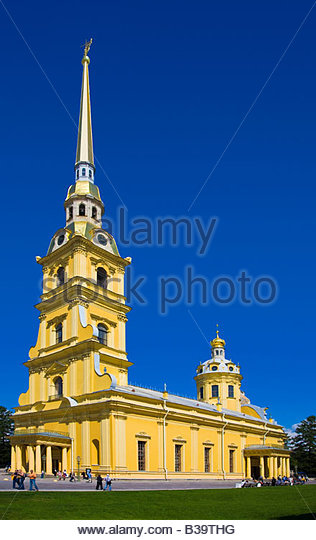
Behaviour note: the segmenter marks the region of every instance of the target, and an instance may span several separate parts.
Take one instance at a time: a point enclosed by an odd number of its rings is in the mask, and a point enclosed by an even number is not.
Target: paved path
[[[236,483],[241,480],[213,480],[170,480],[166,481],[160,480],[114,480],[112,483],[112,489],[116,491],[170,490],[183,490],[206,489],[221,489],[234,488]],[[59,481],[54,478],[47,478],[45,479],[37,478],[37,483],[40,491],[95,491],[96,485],[95,479],[91,484],[84,481],[70,483],[68,479]],[[12,483],[10,475],[0,474],[0,491],[12,491]],[[29,479],[25,480],[25,489],[29,489]],[[310,480],[309,484],[316,484],[316,480]]]
[[[160,480],[114,480],[112,483],[112,489],[116,491],[163,490],[176,490],[199,489],[222,489],[235,487],[236,481],[229,480],[225,481],[221,480],[170,480],[166,481]],[[89,483],[85,481],[75,482],[70,482],[66,479],[65,481],[58,481],[54,478],[49,478],[45,479],[37,478],[37,483],[40,491],[95,491],[96,485],[96,481]],[[11,477],[7,475],[0,475],[0,491],[12,491],[12,484]],[[29,485],[29,480],[25,479],[25,488],[28,489]]]

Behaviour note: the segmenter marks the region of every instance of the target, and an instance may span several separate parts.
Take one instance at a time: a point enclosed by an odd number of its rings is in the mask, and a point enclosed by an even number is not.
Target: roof
[[[132,385],[128,385],[124,386],[116,385],[114,391],[131,395],[159,400],[164,400],[164,392],[149,389]],[[194,408],[198,408],[201,410],[218,413],[216,406],[190,398],[187,398],[168,393],[167,402]],[[247,419],[258,422],[266,423],[267,419],[264,415],[264,409],[256,406],[251,406],[261,411],[260,419],[244,413],[224,408],[223,407],[221,413],[240,418]]]

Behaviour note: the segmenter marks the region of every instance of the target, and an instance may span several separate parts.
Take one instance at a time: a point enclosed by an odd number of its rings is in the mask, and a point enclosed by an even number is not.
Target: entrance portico
[[[280,476],[278,475],[290,477],[290,451],[286,449],[276,446],[254,445],[249,445],[244,448],[245,470],[245,478],[258,478],[261,476],[264,478],[270,478]]]
[[[35,432],[29,431],[16,431],[11,437],[11,470],[20,469],[27,471],[34,470],[38,475],[43,471],[49,475],[53,474],[53,469],[60,470],[73,470],[73,462],[71,438],[66,434],[55,432]]]

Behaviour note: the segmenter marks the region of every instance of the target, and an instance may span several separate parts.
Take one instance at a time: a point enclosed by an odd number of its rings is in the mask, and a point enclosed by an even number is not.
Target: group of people
[[[109,474],[108,473],[104,479],[102,478],[100,474],[97,477],[97,481],[96,488],[97,490],[101,490],[106,491],[109,487],[109,491],[113,490],[112,489],[112,480]],[[104,480],[105,483],[103,488],[103,480]]]
[[[271,481],[265,480],[261,475],[257,481],[254,477],[252,481],[243,480],[240,487],[255,487],[270,486],[268,485],[275,486],[288,485],[292,486],[297,483],[304,484],[308,481],[306,475],[300,474],[302,475],[292,475],[288,478],[285,474],[283,477],[280,474],[276,479],[273,475]]]
[[[26,478],[29,478],[29,491],[33,491],[33,487],[35,491],[39,491],[36,482],[36,474],[32,469],[29,474],[24,473],[21,469],[15,471],[12,476],[13,485],[13,489],[23,490],[25,489],[24,484]]]

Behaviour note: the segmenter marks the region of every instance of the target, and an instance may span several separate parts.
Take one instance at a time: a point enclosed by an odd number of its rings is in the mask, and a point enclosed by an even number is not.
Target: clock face
[[[57,242],[57,244],[60,245],[64,242],[65,237],[66,236],[62,234],[58,237]]]
[[[97,236],[97,240],[101,245],[106,246],[108,241],[105,235],[101,234],[98,234]]]

